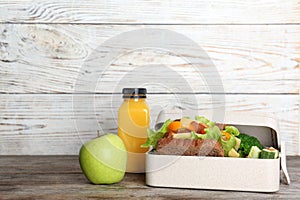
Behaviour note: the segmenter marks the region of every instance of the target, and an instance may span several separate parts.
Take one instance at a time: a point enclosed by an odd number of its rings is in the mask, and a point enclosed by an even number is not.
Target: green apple
[[[127,153],[126,148],[122,140],[115,134],[109,133],[95,139],[91,140],[87,142],[81,147],[79,155],[79,160],[81,168],[87,179],[94,184],[110,184],[120,182],[123,178],[125,174],[127,161]]]

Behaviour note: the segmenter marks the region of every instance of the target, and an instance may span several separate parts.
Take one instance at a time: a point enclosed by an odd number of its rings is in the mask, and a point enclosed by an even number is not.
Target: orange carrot
[[[177,131],[180,127],[181,129],[181,121],[174,121],[170,123],[168,127],[167,126],[168,131],[176,132],[176,129]]]
[[[225,137],[221,137],[225,140],[229,140],[231,136],[230,134],[225,131],[222,131],[222,136],[223,136]]]

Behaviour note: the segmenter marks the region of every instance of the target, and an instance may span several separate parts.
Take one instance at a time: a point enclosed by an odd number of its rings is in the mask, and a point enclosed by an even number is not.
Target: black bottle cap
[[[123,96],[123,98],[146,98],[147,90],[146,88],[123,88],[122,92]]]

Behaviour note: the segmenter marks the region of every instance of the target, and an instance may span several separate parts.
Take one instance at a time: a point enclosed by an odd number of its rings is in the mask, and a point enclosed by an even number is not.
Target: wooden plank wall
[[[148,100],[153,120],[159,109],[174,105],[186,108],[208,109],[213,108],[228,111],[235,111],[243,114],[248,111],[274,114],[278,121],[282,140],[287,141],[287,155],[300,155],[299,147],[300,95],[300,0],[266,0],[226,1],[222,0],[208,1],[203,0],[184,2],[186,1],[108,1],[94,0],[78,1],[74,0],[46,1],[13,0],[0,2],[0,155],[24,155],[77,154],[82,142],[96,136],[97,129],[104,131],[116,132],[116,113],[121,101],[120,88],[127,86],[147,86],[149,91]],[[205,77],[200,77],[196,67],[187,61],[200,57],[194,51],[176,41],[172,41],[170,45],[176,50],[187,49],[183,55],[157,48],[144,48],[131,51],[122,46],[124,54],[112,60],[108,66],[104,66],[97,56],[120,48],[117,43],[105,46],[104,50],[98,48],[112,38],[124,33],[144,28],[161,29],[178,33],[191,40],[205,51],[215,67],[213,71],[204,59],[199,65]],[[102,78],[93,84],[94,79],[84,79],[78,84],[78,78],[83,74]],[[96,59],[87,70],[82,70],[92,59]],[[151,66],[153,70],[138,70],[143,66]],[[221,82],[213,82],[217,78],[215,71],[219,73]],[[95,87],[83,87],[86,85],[95,85]],[[211,81],[209,86],[205,80]]]

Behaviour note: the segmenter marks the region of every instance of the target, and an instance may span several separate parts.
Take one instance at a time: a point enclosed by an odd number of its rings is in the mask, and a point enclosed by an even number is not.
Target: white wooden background
[[[116,132],[116,113],[121,101],[120,89],[124,86],[134,86],[134,81],[119,85],[121,78],[137,66],[153,64],[164,64],[181,75],[191,85],[191,91],[178,92],[183,86],[181,82],[158,70],[148,74],[142,72],[137,74],[139,81],[157,78],[163,83],[171,84],[177,93],[173,94],[169,87],[160,87],[154,84],[149,84],[148,102],[154,117],[160,108],[175,104],[188,108],[202,109],[215,107],[220,109],[226,107],[226,111],[236,111],[240,112],[251,111],[273,113],[279,120],[281,139],[287,142],[287,155],[300,155],[300,124],[300,0],[244,0],[232,1],[218,0],[210,1],[202,0],[185,2],[180,0],[170,1],[112,1],[90,0],[84,1],[68,0],[42,1],[20,0],[0,1],[0,155],[49,154],[77,154],[82,142],[96,136],[96,130]],[[220,74],[224,91],[209,91],[199,77],[195,76],[195,69],[184,60],[175,55],[156,49],[144,49],[125,54],[114,60],[104,73],[100,84],[93,90],[76,91],[75,86],[81,67],[98,46],[112,37],[127,31],[136,30],[142,28],[159,28],[175,31],[193,40],[206,51]],[[225,96],[225,103],[211,100],[223,96]],[[190,58],[197,56],[191,51],[185,57]],[[96,74],[97,66],[87,73]],[[176,43],[172,44],[178,49],[183,47]],[[113,50],[116,46],[107,46],[108,50]],[[214,74],[208,72],[208,78],[213,78]],[[87,81],[81,84],[91,84]]]

